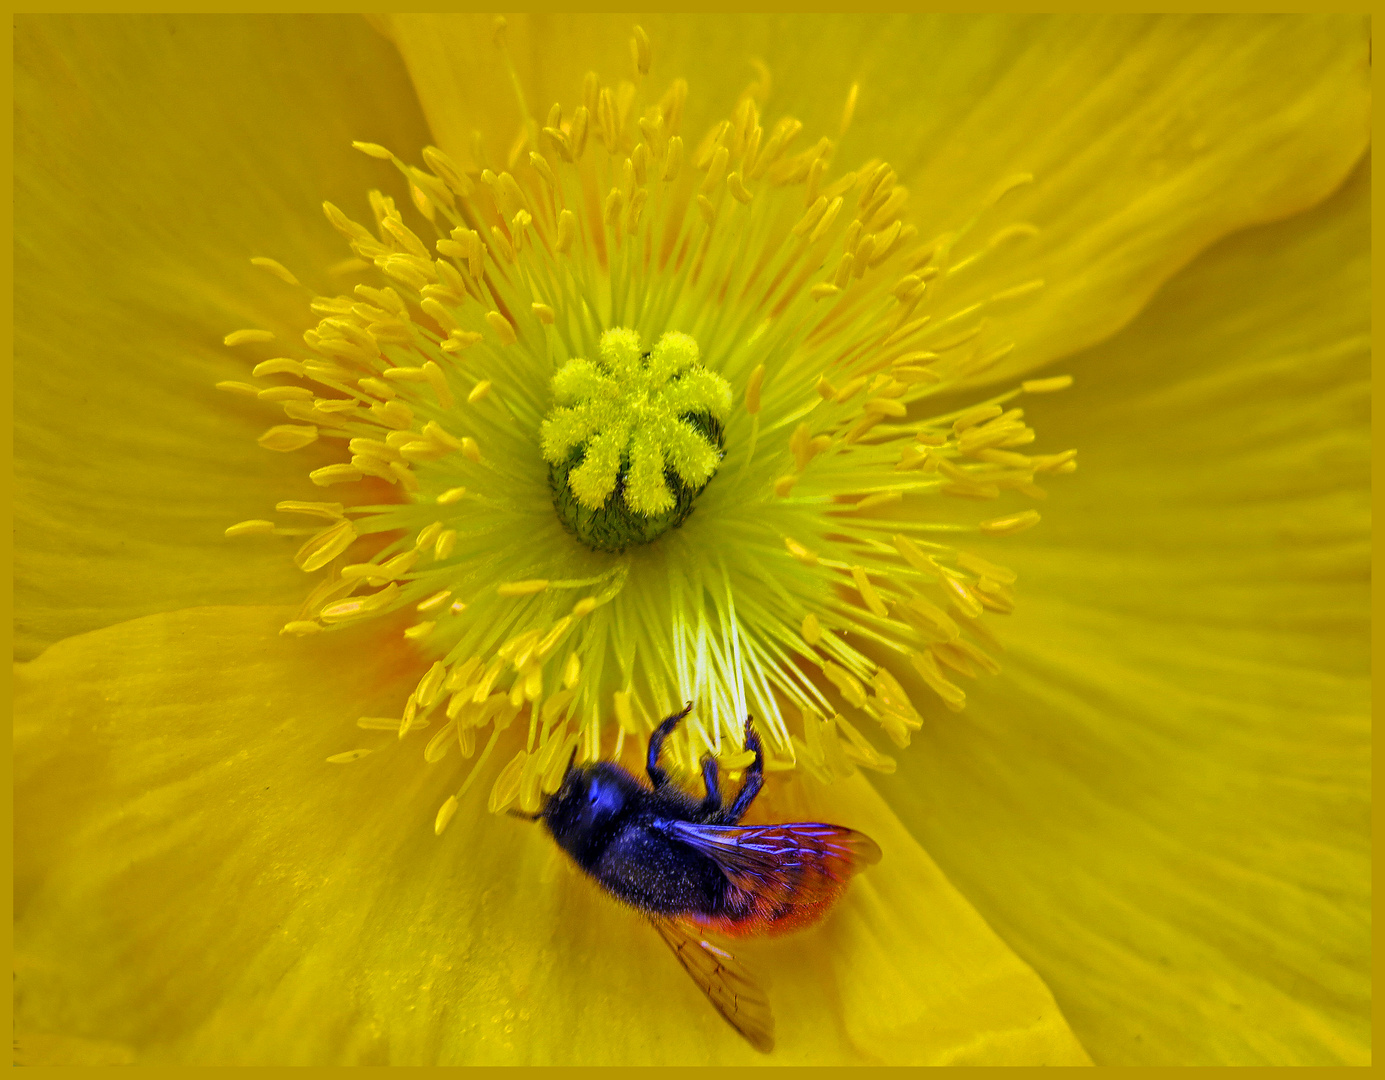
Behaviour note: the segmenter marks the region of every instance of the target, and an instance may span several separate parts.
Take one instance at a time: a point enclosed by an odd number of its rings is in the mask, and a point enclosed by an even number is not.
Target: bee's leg
[[[512,808],[507,812],[510,816],[531,822],[540,820],[543,816],[542,812],[536,813],[526,813]]]
[[[746,771],[744,782],[733,803],[721,816],[723,823],[733,825],[740,821],[760,791],[763,783],[764,758],[762,746],[758,736],[754,731],[752,719],[747,716],[745,739],[745,747],[753,751],[756,757]]]
[[[655,789],[659,789],[668,783],[668,775],[657,763],[664,740],[691,710],[693,702],[688,702],[683,710],[663,720],[650,737],[647,758],[647,772]]]
[[[717,760],[709,754],[703,757],[701,763],[703,780],[706,791],[706,795],[699,809],[702,814],[710,820],[718,815],[723,807],[719,785],[719,769]]]

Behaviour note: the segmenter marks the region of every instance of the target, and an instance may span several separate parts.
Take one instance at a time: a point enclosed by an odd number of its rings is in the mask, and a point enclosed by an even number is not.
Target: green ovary
[[[618,327],[602,333],[598,360],[574,359],[565,364],[553,378],[554,407],[541,426],[543,458],[548,462],[555,507],[565,526],[587,545],[602,551],[617,551],[649,542],[685,521],[695,500],[714,474],[723,455],[723,427],[731,406],[731,389],[724,379],[700,365],[697,342],[686,333],[666,332],[650,352],[643,351],[638,331]]]

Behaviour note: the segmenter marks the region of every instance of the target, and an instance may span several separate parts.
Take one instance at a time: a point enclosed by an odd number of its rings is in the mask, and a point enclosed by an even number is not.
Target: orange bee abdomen
[[[706,931],[730,937],[765,936],[777,936],[797,931],[816,924],[824,918],[840,895],[841,889],[807,902],[788,905],[776,904],[764,897],[752,896],[750,908],[742,913],[713,915],[689,914],[687,919]]]

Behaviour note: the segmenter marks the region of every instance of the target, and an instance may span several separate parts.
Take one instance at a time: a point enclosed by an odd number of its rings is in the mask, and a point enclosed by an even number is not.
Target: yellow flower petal
[[[653,45],[656,86],[680,76],[696,85],[688,109],[724,109],[756,75],[749,58],[762,59],[770,74],[768,116],[784,110],[833,135],[851,83],[861,85],[850,129],[832,163],[836,173],[858,167],[867,158],[887,158],[909,192],[908,218],[925,238],[960,228],[986,193],[1020,173],[1035,177],[986,215],[949,258],[954,269],[1012,225],[1035,225],[1039,233],[1025,240],[1022,232],[953,274],[944,286],[959,308],[987,302],[988,336],[1016,348],[979,378],[1004,380],[1107,337],[1135,315],[1163,281],[1219,237],[1249,224],[1278,219],[1313,205],[1340,183],[1367,143],[1369,128],[1369,64],[1366,25],[1357,17],[1173,18],[864,17],[774,18],[720,14],[640,17]],[[396,16],[389,22],[439,146],[467,161],[479,151],[495,169],[510,156],[522,121],[488,16]],[[567,114],[580,103],[581,78],[590,67],[608,77],[632,71],[627,49],[633,16],[552,16],[510,20],[509,50],[530,111],[541,118],[556,100]],[[714,114],[687,112],[685,132],[697,141]]]
[[[312,499],[301,464],[256,446],[256,437],[285,418],[279,408],[220,393],[213,383],[246,381],[257,361],[298,354],[303,303],[314,292],[338,292],[325,268],[341,260],[339,238],[316,209],[324,197],[338,198],[354,211],[378,179],[378,165],[350,148],[351,139],[388,136],[400,148],[428,141],[410,89],[391,48],[357,18],[206,18],[25,16],[16,25],[16,533],[19,654],[26,657],[66,635],[158,610],[203,603],[280,601],[302,585],[286,557],[301,540],[224,539],[226,526],[271,514],[276,492]],[[249,327],[264,312],[276,341],[223,346],[226,335]],[[305,283],[297,289],[249,260],[275,258]],[[324,464],[331,451],[313,447]]]
[[[287,639],[276,633],[288,609],[208,608],[140,619],[64,641],[20,669],[17,739],[17,1029],[35,1057],[57,1064],[94,1046],[117,1059],[279,1063],[594,1062],[751,1061],[758,1056],[726,1027],[638,915],[612,904],[567,864],[538,826],[484,812],[487,784],[473,785],[441,838],[434,836],[434,811],[465,769],[456,750],[425,772],[417,763],[429,734],[358,729],[355,718],[394,705],[418,664],[372,635]],[[846,820],[878,838],[887,856],[853,887],[823,927],[793,939],[737,943],[737,950],[768,986],[779,1018],[778,1062],[1085,1062],[1043,983],[1004,947],[859,776],[840,788],[766,794],[780,812]],[[378,752],[347,765],[326,762],[337,751],[376,747]]]
[[[1083,390],[1033,406],[1045,432],[1082,441],[1081,485],[1056,494],[1025,550],[1006,548],[1021,588],[1004,676],[979,684],[963,717],[939,717],[881,788],[952,879],[1051,987],[1098,1063],[1366,1063],[1370,1061],[1369,430],[1369,170],[1362,166],[1343,191],[1311,214],[1227,240],[1174,280],[1135,324],[1105,346],[1063,365]]]
[[[853,1046],[867,1062],[883,1064],[1089,1064],[1044,986],[1011,953],[991,946],[991,932],[861,775],[827,788],[810,781],[789,785],[775,807],[776,818],[849,821],[879,841],[889,860],[859,879],[830,922],[814,935],[773,947],[781,953],[807,952],[820,939],[830,963],[830,976],[818,965],[795,979],[790,970],[773,969],[776,1005],[797,989],[807,1003],[802,1020],[812,1026],[826,1019],[814,1004],[821,1001],[822,985],[836,984],[840,1019]],[[811,1026],[801,1036],[812,1038]]]
[[[1047,579],[1064,599],[1021,609],[1027,640],[1012,680],[975,694],[982,715],[925,733],[936,752],[978,732],[914,823],[1111,1060],[1360,1060],[1364,1038],[1362,861],[1362,812],[1360,558],[1360,352],[1364,330],[1314,352],[1283,329],[1318,330],[1337,295],[1254,310],[1243,325],[1213,321],[1275,255],[1272,242],[1201,288],[1214,302],[1133,353],[1101,349],[1072,371],[1115,389],[1097,416],[1101,513],[1087,506],[1021,567],[1023,587]],[[629,919],[568,873],[538,830],[481,815],[486,785],[470,790],[439,849],[431,833],[448,784],[407,757],[409,715],[377,745],[328,721],[387,710],[419,675],[405,656],[379,657],[379,635],[277,637],[294,612],[219,611],[143,620],[65,642],[28,669],[31,725],[21,729],[21,1051],[35,1061],[117,1062],[137,1056],[220,1061],[498,1061],[669,1052],[683,1060],[748,1057],[652,940],[631,941]],[[299,184],[308,199],[377,182],[363,157],[338,167],[303,100],[348,101],[348,138],[422,141],[398,72],[363,82],[341,56],[381,63],[380,43],[323,21],[204,42],[125,31],[139,23],[27,20],[20,35],[20,173],[21,351],[25,359],[22,589],[29,651],[63,634],[171,604],[285,594],[287,559],[225,560],[221,530],[266,512],[276,464],[236,454],[268,424],[250,424],[248,369],[293,335],[301,303],[284,275],[258,267],[261,296],[225,249],[228,235],[310,284],[336,240],[261,193]],[[953,226],[978,176],[1003,175],[1015,147],[1038,146],[1049,171],[1017,201],[1057,244],[1031,249],[1069,272],[1065,291],[992,276],[984,260],[955,282],[1021,313],[992,324],[1020,342],[1006,373],[1111,332],[1179,265],[1226,230],[1308,205],[1340,176],[1363,140],[1362,52],[1354,22],[1194,24],[1205,51],[1185,47],[1186,23],[1107,23],[1052,76],[1051,50],[1070,41],[1063,24],[967,23],[986,52],[943,34],[916,56],[912,38],[848,20],[830,43],[851,64],[935,73],[936,124],[898,142],[899,114],[869,115],[869,80],[848,143],[903,145],[920,223]],[[754,948],[802,1060],[1070,1061],[1082,1057],[1043,986],[1001,946],[881,807],[856,789],[822,811],[854,813],[891,846],[897,875],[866,876],[829,926],[799,941]],[[834,56],[765,24],[729,21],[667,58],[715,85],[734,67],[714,60],[763,39],[768,58]],[[255,116],[275,110],[268,172],[219,135],[245,123],[222,79],[177,101],[229,42],[251,77]],[[520,83],[572,101],[581,34],[514,47]],[[1280,330],[1281,358],[1197,382],[1260,325]],[[789,63],[776,95],[811,113],[830,64]],[[108,107],[153,140],[135,150],[82,119]],[[1055,413],[1083,437],[1101,396],[1073,400]],[[1315,262],[1299,251],[1319,280],[1341,287],[1362,259]],[[492,153],[511,154],[515,127],[485,120]],[[1034,140],[1035,112],[1062,107],[1068,120]],[[1157,613],[1158,628],[1136,637],[1123,606]],[[353,775],[373,775],[395,799],[361,799]],[[141,75],[103,82],[105,48]],[[110,235],[92,235],[87,206],[113,207]],[[616,1018],[624,1042],[604,1037],[627,1000],[662,1008]],[[427,99],[436,132],[465,115]],[[459,47],[462,73],[506,91]],[[1323,882],[1345,882],[1330,906],[1313,899]],[[1309,401],[1314,421],[1266,406]],[[198,398],[205,381],[249,397]],[[1052,77],[1042,96],[1014,72]],[[1126,123],[1136,145],[1102,140]],[[214,173],[228,202],[204,201]],[[1292,780],[1270,788],[1265,761]],[[1062,743],[1065,718],[1087,741]]]

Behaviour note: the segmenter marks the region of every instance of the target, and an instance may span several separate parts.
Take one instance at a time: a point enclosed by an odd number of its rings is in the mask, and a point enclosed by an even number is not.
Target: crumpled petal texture
[[[854,119],[833,166],[848,171],[870,158],[887,157],[910,192],[910,219],[924,239],[960,227],[994,186],[1021,172],[1036,177],[989,216],[990,228],[1027,221],[1041,233],[987,256],[945,285],[958,310],[1037,280],[1046,286],[1026,299],[1000,302],[987,313],[992,339],[1016,345],[1009,357],[980,376],[987,382],[1007,380],[1102,339],[1130,320],[1166,278],[1230,231],[1306,209],[1334,190],[1360,155],[1369,138],[1369,56],[1366,24],[1358,17],[1209,18],[896,16],[766,17],[722,14],[704,16],[537,16],[510,21],[510,50],[530,110],[542,117],[555,100],[574,109],[588,67],[609,81],[632,76],[627,43],[632,22],[643,23],[653,41],[655,86],[685,75],[690,85],[684,135],[694,144],[757,75],[750,66],[718,62],[726,56],[762,57],[772,81],[767,114],[794,113],[807,124],[803,140],[837,136],[847,89],[855,81],[862,87]],[[470,159],[473,129],[482,130],[487,165],[503,169],[521,118],[486,16],[395,16],[389,23],[440,147]]]
[[[380,139],[416,149],[428,141],[417,106],[393,49],[363,22],[319,17],[23,16],[15,26],[16,644],[21,659],[66,636],[156,611],[209,603],[283,603],[303,587],[290,559],[295,540],[225,539],[223,529],[240,520],[270,518],[278,498],[322,499],[305,470],[337,458],[318,446],[290,457],[259,448],[256,437],[285,418],[274,408],[212,389],[219,380],[246,381],[254,362],[298,353],[308,298],[340,291],[326,270],[348,254],[318,208],[325,197],[367,217],[365,192],[380,182],[378,165],[350,148],[351,139]],[[276,342],[227,349],[221,339],[241,327],[272,330]],[[249,263],[254,255],[278,259],[307,286],[295,289]]]
[[[1237,228],[1302,211],[1336,186],[1366,145],[1368,50],[1359,18],[1228,20],[688,17],[639,16],[654,41],[657,80],[687,75],[693,137],[758,73],[723,58],[759,54],[772,68],[772,104],[833,135],[847,85],[861,82],[860,107],[837,156],[842,166],[888,151],[923,233],[955,227],[996,180],[1025,169],[1038,177],[1001,206],[1042,232],[953,280],[959,305],[1041,276],[1047,286],[991,323],[1019,346],[995,379],[1030,369],[1116,332],[1168,281],[1145,316],[1072,362],[1076,390],[1025,404],[1046,445],[1081,447],[1082,471],[1054,488],[1042,528],[982,553],[1022,573],[1004,673],[973,688],[968,712],[929,723],[877,795],[865,783],[769,793],[782,808],[844,820],[878,837],[887,852],[826,926],[784,943],[750,943],[743,954],[771,982],[784,1062],[1003,1063],[1141,1062],[1368,1062],[1369,955],[1367,175],[1309,215],[1231,238],[1172,278],[1196,253]],[[274,1062],[746,1061],[752,1059],[638,920],[597,896],[531,826],[486,815],[483,781],[439,841],[431,812],[458,783],[457,754],[426,770],[415,743],[353,728],[356,716],[393,713],[420,673],[393,626],[305,641],[276,636],[290,609],[199,605],[282,603],[303,591],[290,540],[223,540],[226,524],[268,514],[278,498],[323,498],[303,474],[336,455],[280,457],[254,445],[274,413],[210,388],[295,347],[307,296],[248,265],[252,254],[281,259],[314,292],[338,292],[326,268],[346,253],[316,208],[327,197],[361,220],[380,164],[349,150],[351,138],[383,142],[411,159],[430,140],[467,158],[473,126],[502,161],[519,121],[486,21],[382,20],[403,55],[354,19],[22,17],[16,27],[17,652],[40,659],[21,669],[16,748],[17,1051],[25,1063]],[[574,99],[586,68],[624,77],[631,15],[511,21],[511,51],[532,109]],[[274,330],[277,344],[227,352],[221,336],[245,325]],[[350,766],[323,760],[358,745],[383,750]]]
[[[555,845],[532,824],[485,813],[486,787],[474,787],[442,838],[433,836],[432,813],[459,779],[457,754],[424,769],[419,735],[400,745],[393,733],[355,730],[356,715],[389,715],[419,671],[407,648],[358,631],[335,640],[280,638],[284,609],[208,608],[140,619],[65,641],[18,671],[16,892],[19,1031],[61,1063],[99,1043],[140,1062],[375,1064],[752,1062],[761,1059],[725,1026],[639,916],[610,902],[562,860]],[[1082,1063],[1087,1060],[1040,980],[993,935],[863,779],[839,789],[766,793],[784,812],[834,816],[868,831],[886,850],[889,871],[858,882],[828,924],[785,943],[749,943],[740,953],[769,984],[780,1023],[775,1063]],[[358,746],[380,751],[348,766],[327,764],[325,757]]]
[[[1064,365],[1076,388],[1030,407],[1035,425],[1061,445],[1081,444],[1081,471],[1054,495],[1030,541],[982,552],[1020,572],[1004,674],[976,686],[965,714],[939,717],[879,787],[947,874],[1042,975],[1097,1063],[1366,1063],[1370,1061],[1369,450],[1369,168],[1361,167],[1341,193],[1308,215],[1227,240],[1173,281],[1133,326],[1107,344]]]

